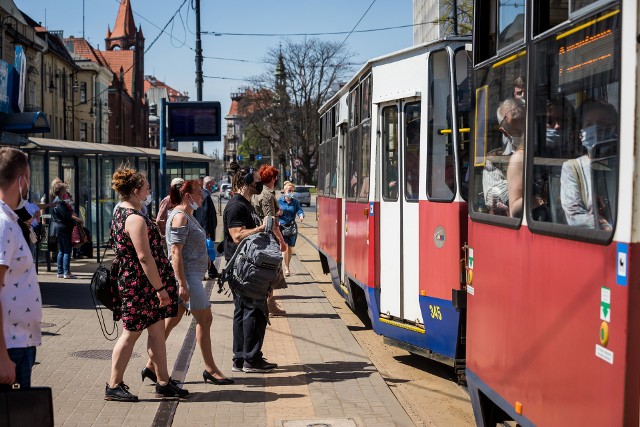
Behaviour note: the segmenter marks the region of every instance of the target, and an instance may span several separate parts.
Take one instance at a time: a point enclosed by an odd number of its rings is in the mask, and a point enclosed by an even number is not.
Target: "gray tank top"
[[[203,278],[208,269],[208,257],[206,247],[206,233],[194,217],[181,210],[173,209],[169,214],[166,225],[166,239],[170,262],[171,260],[171,244],[178,243],[183,245],[182,253],[184,264],[184,269],[185,275],[192,273],[202,273]],[[182,227],[172,227],[171,224],[175,215],[179,213],[185,214],[187,221],[187,225]]]

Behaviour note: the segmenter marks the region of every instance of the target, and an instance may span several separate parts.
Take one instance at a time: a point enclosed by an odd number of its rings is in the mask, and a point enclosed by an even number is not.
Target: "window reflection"
[[[513,43],[522,40],[524,35],[525,11],[525,4],[524,0],[499,0],[498,3],[499,29],[498,45],[499,49],[504,48]]]
[[[398,127],[397,106],[383,108],[382,117],[382,141],[383,151],[382,174],[383,178],[382,193],[384,200],[389,201],[398,201]]]
[[[405,123],[405,145],[404,150],[405,168],[404,181],[405,199],[408,201],[417,201],[419,196],[419,170],[420,148],[420,124],[421,120],[420,111],[420,102],[414,102],[405,105],[404,113]]]

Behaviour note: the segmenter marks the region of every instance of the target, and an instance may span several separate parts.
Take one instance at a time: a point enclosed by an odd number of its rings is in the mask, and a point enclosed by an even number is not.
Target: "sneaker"
[[[233,361],[232,370],[234,372],[242,372],[243,370],[243,366],[244,362],[242,359],[238,359]]]
[[[263,358],[256,362],[252,362],[245,361],[242,370],[247,373],[253,372],[256,373],[265,373],[270,372],[278,366],[277,364],[268,362]]]
[[[115,401],[134,402],[138,402],[138,397],[134,395],[129,392],[129,388],[123,381],[119,385],[114,388],[110,388],[107,382],[105,390],[105,395],[104,399],[108,401]]]
[[[59,273],[57,274],[57,278],[64,278],[64,275]]]
[[[155,397],[160,398],[174,398],[172,397],[181,398],[186,398],[189,394],[188,390],[178,387],[174,381],[170,377],[169,380],[165,385],[161,385],[157,382],[155,387],[156,391]]]
[[[76,279],[77,277],[76,275],[72,274],[66,274],[62,277],[65,279]]]

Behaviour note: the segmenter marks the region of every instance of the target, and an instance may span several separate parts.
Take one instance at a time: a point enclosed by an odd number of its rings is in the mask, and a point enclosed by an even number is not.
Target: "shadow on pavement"
[[[48,282],[40,282],[40,286],[42,297],[43,307],[48,308],[87,309],[95,310],[91,297],[88,283],[73,282],[69,281],[67,282],[58,282],[54,283]]]
[[[288,312],[286,316],[288,318],[317,318],[336,319],[340,319],[339,315],[334,313],[290,313]]]
[[[270,402],[282,399],[302,398],[306,395],[298,394],[278,393],[262,391],[264,392],[245,390],[240,391],[231,389],[225,390],[220,390],[208,392],[192,392],[187,399],[180,400],[180,404],[186,404],[200,402],[226,402],[249,403],[259,403]]]
[[[406,354],[408,355],[394,356],[394,359],[401,363],[423,371],[431,375],[439,377],[443,379],[455,382],[457,381],[454,368],[443,364],[434,360],[415,354]]]
[[[375,366],[369,362],[350,362],[335,361],[331,362],[317,364],[289,365],[280,366],[271,373],[282,374],[292,373],[294,375],[286,376],[267,376],[263,377],[247,376],[242,382],[248,387],[264,387],[265,380],[268,380],[269,386],[291,386],[314,382],[331,383],[369,377],[372,374],[377,372]]]

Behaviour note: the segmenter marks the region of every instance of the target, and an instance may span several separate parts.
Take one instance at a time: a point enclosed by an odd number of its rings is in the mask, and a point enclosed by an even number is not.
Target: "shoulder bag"
[[[54,426],[54,421],[52,391],[50,387],[36,387],[25,389],[21,389],[18,383],[14,385],[0,388],[0,427],[43,426]]]

